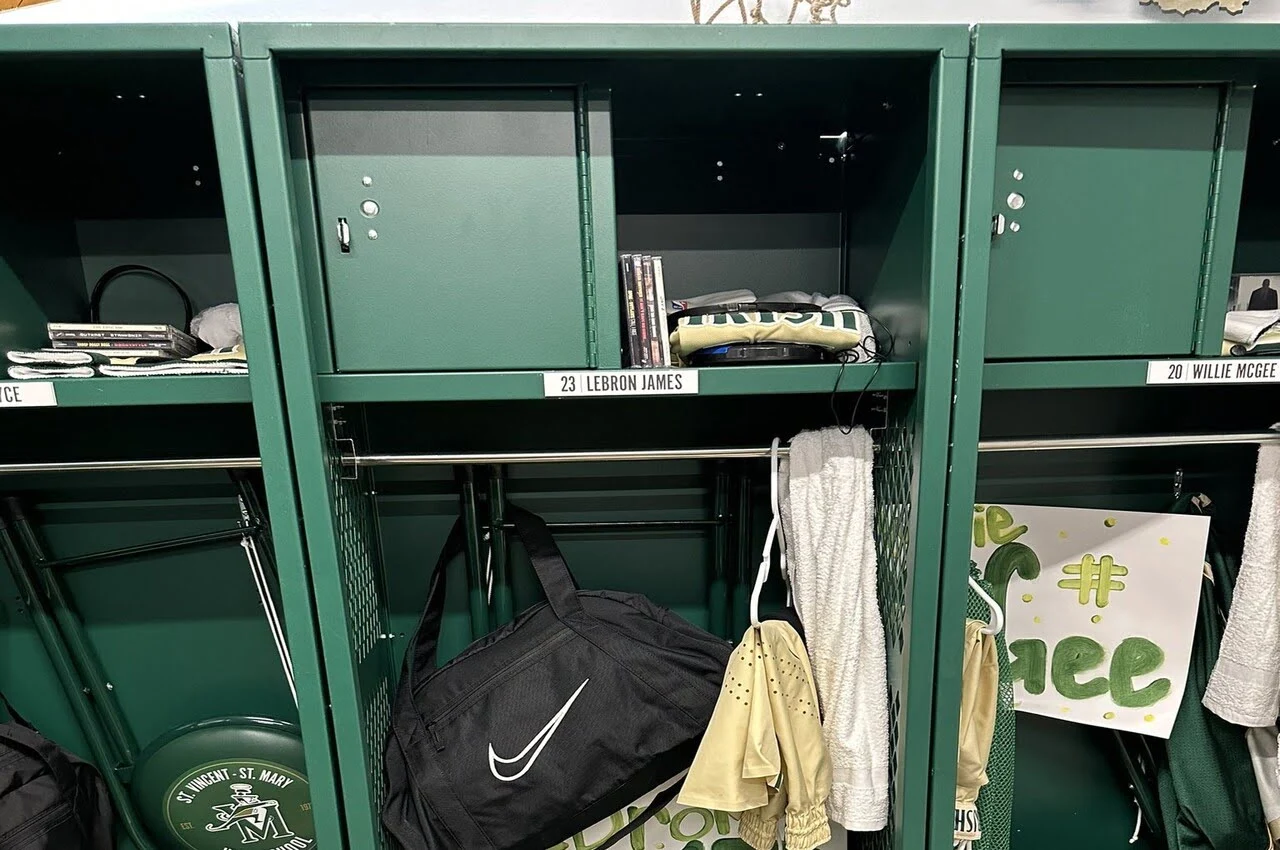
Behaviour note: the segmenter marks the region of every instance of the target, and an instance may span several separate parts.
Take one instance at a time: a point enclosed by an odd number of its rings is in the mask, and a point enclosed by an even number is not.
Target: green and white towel
[[[117,377],[131,377],[161,375],[234,375],[247,374],[248,366],[244,346],[236,345],[228,348],[217,349],[180,360],[166,360],[155,362],[125,362],[131,360],[136,361],[142,358],[113,359],[110,364],[97,367],[102,376]]]

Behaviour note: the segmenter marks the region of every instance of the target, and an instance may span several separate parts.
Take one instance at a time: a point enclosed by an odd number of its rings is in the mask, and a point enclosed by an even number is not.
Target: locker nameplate
[[[36,382],[0,382],[0,408],[15,407],[47,407],[58,406],[54,384],[48,381],[38,381]]]
[[[1265,358],[1242,357],[1229,359],[1149,361],[1147,369],[1146,384],[1257,384],[1280,383],[1280,358]]]
[[[606,371],[563,371],[543,373],[544,397],[602,397],[623,396],[698,395],[699,373],[697,369],[631,369]]]

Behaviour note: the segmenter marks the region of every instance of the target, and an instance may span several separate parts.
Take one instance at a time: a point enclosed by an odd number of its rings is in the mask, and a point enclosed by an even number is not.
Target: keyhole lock
[[[1014,192],[1009,194],[1006,200],[1007,206],[1012,210],[1016,211],[1022,209],[1025,205],[1025,197],[1020,193]]]

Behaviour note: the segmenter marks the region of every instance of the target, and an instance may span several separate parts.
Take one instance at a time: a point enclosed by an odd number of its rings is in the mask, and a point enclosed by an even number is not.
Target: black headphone
[[[123,264],[110,269],[99,278],[92,289],[89,304],[89,321],[97,324],[100,320],[100,307],[102,298],[110,284],[119,278],[132,274],[144,274],[167,283],[180,297],[184,308],[185,320],[181,330],[185,331],[189,328],[194,314],[192,302],[187,294],[177,282],[166,274],[148,266],[137,264]]]

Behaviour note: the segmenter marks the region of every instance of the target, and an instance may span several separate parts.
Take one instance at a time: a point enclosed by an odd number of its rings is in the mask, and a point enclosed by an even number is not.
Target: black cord
[[[829,400],[829,405],[841,434],[849,435],[856,426],[856,418],[862,400],[866,393],[874,382],[883,364],[891,358],[895,350],[896,338],[880,320],[861,308],[848,311],[857,312],[867,316],[873,326],[872,338],[861,340],[857,346],[840,354],[840,365]],[[856,400],[846,425],[840,414],[837,404],[837,399],[846,364],[857,357],[853,352],[860,352],[865,355],[867,360],[876,364],[871,374],[864,385],[858,392]],[[879,336],[876,332],[877,325],[888,341],[887,348],[882,348],[879,343]],[[873,348],[868,343],[875,343]]]
[[[119,278],[135,274],[145,275],[166,283],[181,299],[185,317],[182,331],[189,331],[194,310],[191,300],[180,284],[171,277],[152,267],[138,264],[124,264],[110,269],[99,278],[92,289],[89,304],[89,320],[93,323],[99,323],[101,301],[109,286]]]

